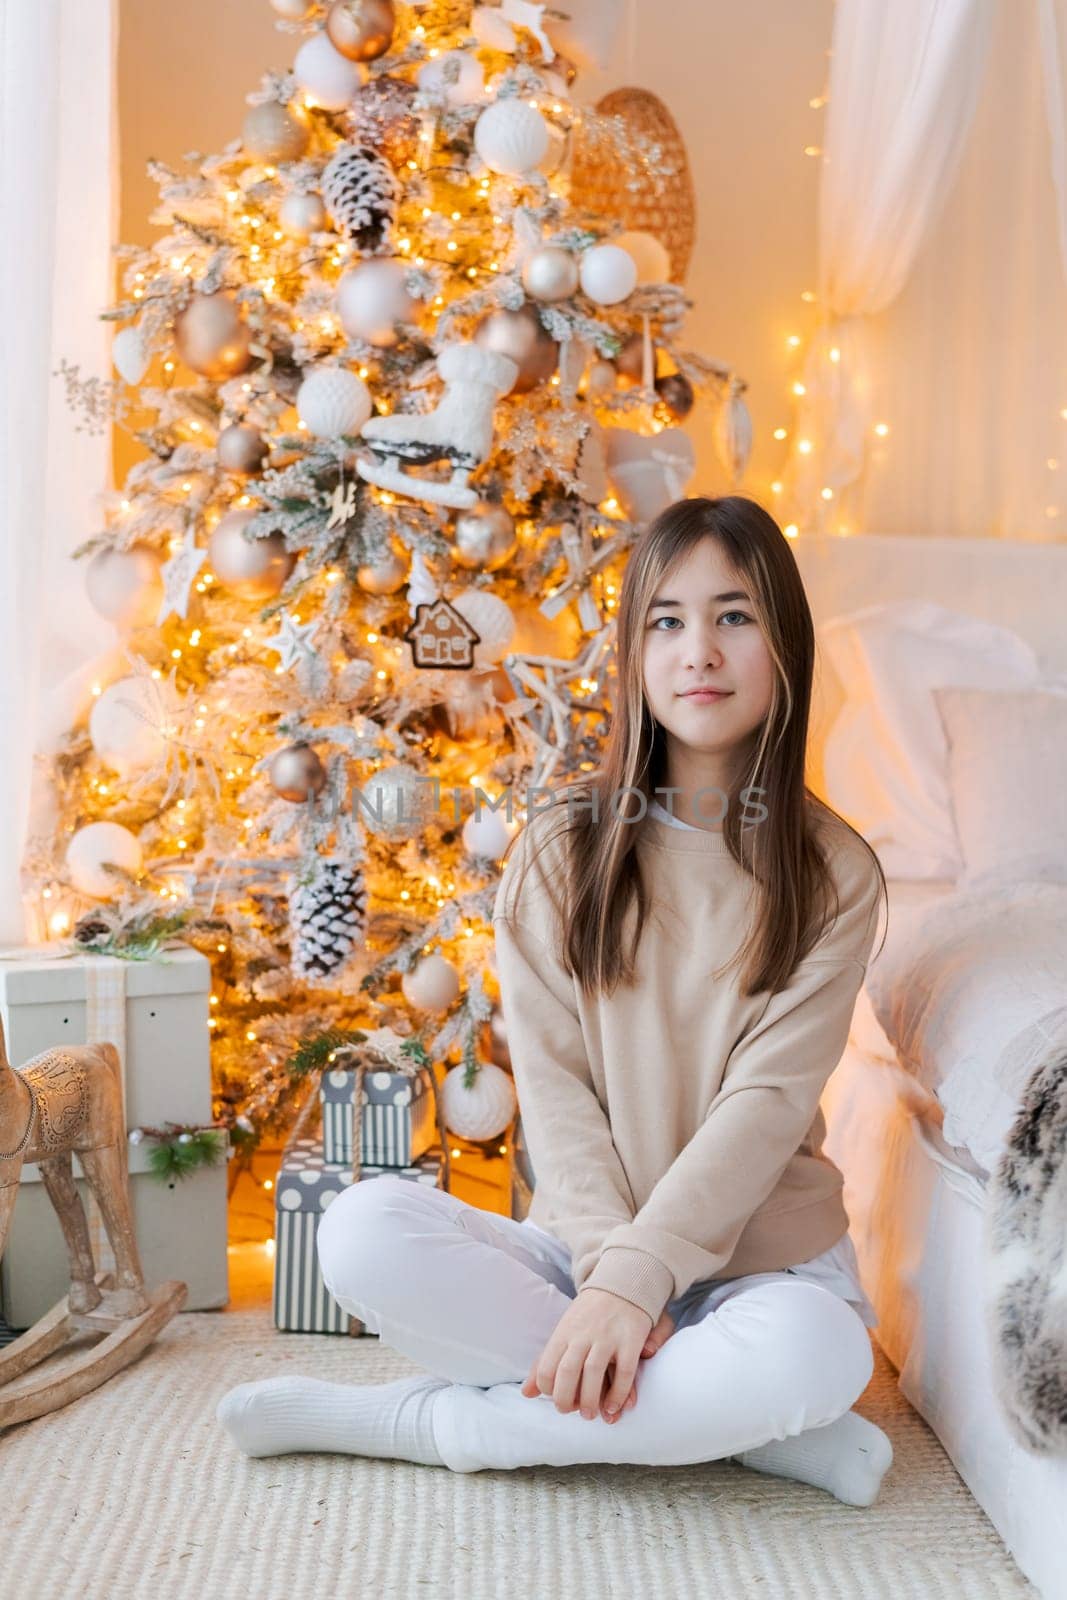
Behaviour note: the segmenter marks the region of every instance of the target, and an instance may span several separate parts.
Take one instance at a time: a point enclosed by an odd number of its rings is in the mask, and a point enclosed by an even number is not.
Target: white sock
[[[774,1440],[732,1458],[749,1469],[795,1479],[827,1490],[843,1503],[855,1506],[869,1506],[875,1500],[883,1477],[894,1459],[889,1438],[877,1426],[850,1410],[828,1425],[807,1430],[783,1440]]]
[[[295,1452],[333,1452],[412,1461],[428,1465],[445,1465],[434,1440],[432,1417],[435,1396],[448,1385],[445,1379],[420,1375],[384,1384],[349,1386],[301,1376],[285,1376],[241,1384],[222,1396],[215,1414],[242,1452],[256,1458]]]

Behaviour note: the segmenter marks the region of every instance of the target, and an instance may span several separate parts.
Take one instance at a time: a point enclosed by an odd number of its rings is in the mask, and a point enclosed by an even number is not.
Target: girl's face
[[[668,734],[668,750],[675,741],[684,749],[719,762],[757,730],[770,711],[775,675],[774,666],[744,583],[727,560],[717,539],[706,536],[660,581],[645,620],[643,659],[644,690],[651,714]],[[709,697],[689,693],[700,686],[722,691],[721,696]]]

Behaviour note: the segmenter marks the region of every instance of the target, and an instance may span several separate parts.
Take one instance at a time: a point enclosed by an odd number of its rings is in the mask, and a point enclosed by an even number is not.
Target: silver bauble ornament
[[[398,343],[397,323],[411,321],[416,313],[416,303],[408,293],[405,284],[408,265],[396,260],[381,259],[364,262],[340,276],[336,288],[336,307],[343,329],[349,337],[363,339],[377,347],[386,348]]]
[[[318,31],[305,40],[296,54],[292,68],[293,75],[307,98],[326,110],[343,110],[348,106],[362,84],[366,71],[360,64],[348,61],[335,47],[324,31]]]
[[[548,303],[566,298],[574,294],[579,284],[579,266],[573,253],[560,247],[551,245],[538,248],[528,256],[522,267],[522,283],[526,291],[532,298]]]
[[[271,761],[268,776],[275,793],[282,799],[296,803],[303,803],[320,793],[326,782],[325,768],[317,754],[307,743],[300,741],[277,752]]]
[[[478,325],[474,337],[475,342],[485,348],[507,356],[517,364],[519,371],[511,392],[518,394],[527,392],[553,375],[558,361],[558,345],[543,326],[536,308],[528,304],[514,311],[502,309],[492,312]]]
[[[176,318],[174,327],[176,347],[183,361],[193,370],[215,381],[222,382],[247,370],[252,360],[250,349],[251,333],[241,318],[234,302],[226,292],[220,290],[209,295],[195,294],[189,304]]]
[[[396,553],[391,552],[386,556],[375,562],[362,565],[357,569],[357,584],[367,593],[378,595],[387,595],[397,592],[408,580],[408,566]]]
[[[216,448],[219,465],[226,470],[242,474],[250,474],[258,472],[267,458],[268,448],[258,429],[248,423],[233,423],[222,429],[219,434]]]
[[[122,630],[146,626],[155,621],[163,595],[159,558],[155,552],[143,546],[135,546],[127,550],[104,549],[90,560],[86,574],[86,588],[91,603],[98,612]]]
[[[327,213],[321,197],[316,193],[294,193],[287,195],[280,205],[278,216],[280,228],[289,236],[298,239],[307,239],[312,233],[324,230],[328,225]]]
[[[271,164],[298,160],[308,148],[309,131],[287,107],[275,101],[268,101],[249,107],[242,126],[242,142],[245,152],[254,159]]]
[[[378,58],[389,49],[396,23],[394,0],[334,0],[327,14],[326,31],[333,46],[347,59],[353,61],[367,61]]]
[[[626,250],[614,244],[595,245],[583,252],[579,267],[581,287],[588,298],[601,305],[613,305],[628,297],[638,283],[638,265]]]
[[[439,1013],[446,1011],[460,993],[460,980],[458,971],[452,963],[438,953],[433,953],[423,958],[410,972],[403,974],[401,981],[402,992],[410,1005],[420,1010]]]
[[[110,821],[98,821],[79,828],[70,839],[66,853],[66,862],[71,881],[80,893],[99,898],[106,898],[120,893],[126,886],[122,878],[107,871],[108,865],[115,865],[135,878],[142,867],[142,850],[137,837],[126,827]]]
[[[434,799],[433,785],[425,780],[419,770],[401,761],[374,773],[364,783],[354,804],[354,813],[373,834],[392,839],[414,838],[424,829],[432,814]]]
[[[246,539],[242,531],[258,511],[250,509],[239,509],[227,513],[216,526],[209,539],[208,554],[212,571],[224,586],[242,598],[264,600],[275,597],[284,586],[296,562],[296,554],[287,550],[282,533],[275,531],[262,538]]]
[[[506,1131],[514,1116],[517,1106],[516,1090],[511,1076],[490,1062],[481,1062],[478,1067],[472,1086],[468,1089],[465,1084],[467,1068],[462,1064],[451,1069],[446,1075],[441,1086],[442,1115],[447,1129],[458,1137],[476,1142],[498,1137]]]
[[[494,570],[508,562],[516,547],[515,521],[504,506],[482,502],[459,514],[455,522],[453,552],[454,559],[464,568]]]

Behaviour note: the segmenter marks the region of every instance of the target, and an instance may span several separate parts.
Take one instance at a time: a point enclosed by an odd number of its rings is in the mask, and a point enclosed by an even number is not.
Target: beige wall
[[[764,499],[786,448],[772,439],[773,428],[789,421],[788,387],[795,363],[786,343],[789,333],[805,331],[813,310],[800,301],[801,290],[814,287],[817,161],[802,154],[806,144],[818,143],[822,114],[808,105],[824,88],[833,0],[764,0],[750,7],[723,0],[633,0],[633,34],[623,28],[612,69],[601,77],[584,74],[577,81],[584,100],[625,82],[650,88],[668,104],[686,140],[695,177],[700,215],[697,248],[687,287],[695,303],[687,326],[691,345],[730,363],[748,379],[757,441],[745,490]],[[285,68],[293,58],[293,38],[277,32],[267,0],[169,0],[120,0],[121,239],[147,243],[155,234],[147,219],[157,194],[144,169],[150,157],[177,163],[185,152],[215,152],[238,134],[247,93],[267,68]],[[696,491],[723,487],[709,443],[706,413],[689,419],[700,460]],[[120,444],[117,471],[131,458]]]

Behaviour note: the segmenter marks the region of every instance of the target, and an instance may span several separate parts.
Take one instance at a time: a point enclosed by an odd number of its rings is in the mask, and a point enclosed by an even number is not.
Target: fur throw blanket
[[[1005,1148],[990,1177],[985,1215],[987,1258],[987,1309],[994,1371],[1000,1402],[1015,1435],[1024,1446],[1040,1454],[1067,1454],[1067,1038],[1061,1038],[1029,1081]]]

